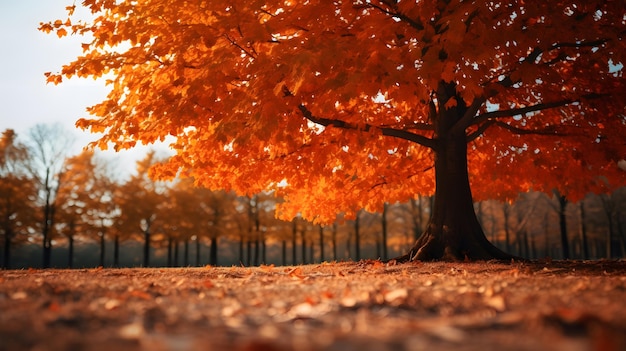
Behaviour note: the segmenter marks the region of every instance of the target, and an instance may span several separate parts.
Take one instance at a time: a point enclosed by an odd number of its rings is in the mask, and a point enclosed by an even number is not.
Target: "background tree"
[[[467,259],[510,258],[488,242],[474,213],[470,180],[477,200],[494,196],[510,199],[530,187],[547,193],[557,187],[574,203],[588,191],[607,192],[625,183],[625,173],[617,164],[626,152],[623,137],[626,128],[624,98],[625,8],[620,1],[566,0],[527,4],[522,1],[369,1],[251,2],[247,1],[198,3],[152,0],[143,2],[92,0],[83,3],[94,15],[91,21],[60,20],[42,24],[39,29],[62,36],[70,32],[94,36],[83,48],[84,54],[47,79],[57,84],[65,77],[110,75],[111,90],[106,100],[88,109],[94,118],[79,120],[77,125],[105,135],[94,145],[126,148],[174,136],[172,146],[178,153],[154,172],[161,178],[174,177],[182,169],[205,187],[233,189],[243,195],[272,189],[286,200],[278,209],[279,215],[290,219],[297,214],[318,222],[332,222],[339,211],[353,217],[359,209],[381,210],[384,202],[405,201],[417,194],[435,195],[431,221],[405,259]]]
[[[12,129],[6,129],[0,137],[0,233],[3,238],[2,242],[3,248],[2,263],[0,267],[7,269],[11,268],[11,251],[17,240],[18,234],[26,232],[28,227],[32,225],[34,219],[36,195],[36,187],[33,179],[29,176],[28,167],[30,160],[27,147],[17,139],[17,135]]]
[[[29,131],[29,152],[32,162],[31,173],[37,183],[41,216],[40,221],[41,225],[43,256],[42,265],[44,269],[50,267],[52,247],[52,240],[54,236],[55,215],[58,191],[63,181],[63,165],[69,154],[70,147],[75,140],[68,131],[58,124],[50,125],[38,124]]]
[[[166,200],[162,197],[164,189],[161,183],[152,180],[148,175],[149,168],[156,163],[158,159],[154,151],[150,151],[144,158],[138,161],[136,171],[127,182],[122,185],[117,200],[119,204],[122,218],[125,224],[125,228],[131,233],[141,233],[143,244],[143,266],[146,267],[150,266],[150,254],[153,234],[157,233],[165,214],[161,211]]]

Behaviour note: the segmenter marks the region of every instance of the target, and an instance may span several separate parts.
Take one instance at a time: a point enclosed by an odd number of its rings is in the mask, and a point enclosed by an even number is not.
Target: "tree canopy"
[[[41,30],[63,36],[69,33],[85,35],[84,54],[55,73],[47,73],[49,82],[60,83],[64,77],[104,77],[112,89],[105,101],[87,109],[93,117],[78,119],[77,126],[104,134],[94,145],[119,149],[174,137],[171,145],[177,154],[155,170],[155,176],[167,178],[183,173],[206,187],[231,189],[249,194],[272,188],[286,200],[278,212],[287,218],[299,213],[319,221],[331,221],[339,211],[352,216],[359,208],[381,209],[385,201],[403,200],[435,191],[437,161],[454,153],[446,146],[452,139],[466,143],[468,175],[475,198],[510,198],[519,191],[531,189],[549,191],[557,187],[571,199],[580,199],[587,191],[602,192],[625,184],[626,172],[618,165],[626,155],[626,115],[624,78],[626,14],[622,1],[554,0],[531,4],[523,1],[410,1],[378,0],[356,1],[150,1],[84,0],[82,6],[91,11],[92,19],[81,21],[72,16],[76,6],[68,6],[69,18],[40,24]]]

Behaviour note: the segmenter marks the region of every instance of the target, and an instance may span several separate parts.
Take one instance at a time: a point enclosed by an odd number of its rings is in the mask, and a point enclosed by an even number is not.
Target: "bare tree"
[[[59,124],[48,125],[46,124],[38,124],[29,131],[29,139],[28,144],[32,162],[31,172],[38,185],[39,200],[42,211],[41,226],[43,254],[42,267],[46,268],[50,267],[54,223],[56,203],[58,190],[63,178],[63,167],[65,160],[68,156],[75,139],[70,133]]]

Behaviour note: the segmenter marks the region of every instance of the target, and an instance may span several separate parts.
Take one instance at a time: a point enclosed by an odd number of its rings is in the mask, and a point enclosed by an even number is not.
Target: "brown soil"
[[[376,260],[354,263],[333,263],[293,267],[221,268],[42,270],[0,271],[0,350],[271,350],[356,350],[360,351],[377,350],[626,350],[626,261],[501,263],[430,263],[382,264]]]

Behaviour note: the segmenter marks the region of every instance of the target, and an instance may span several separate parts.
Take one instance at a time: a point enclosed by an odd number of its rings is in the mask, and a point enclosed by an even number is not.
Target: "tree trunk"
[[[323,226],[320,225],[319,228],[320,249],[320,262],[324,262],[325,257],[324,256],[324,231]]]
[[[387,219],[388,205],[389,204],[385,203],[383,208],[382,219],[382,243],[381,241],[382,249],[382,258],[383,260],[387,260],[388,258],[387,243],[387,235],[388,237],[387,228]]]
[[[71,234],[68,238],[68,268],[71,269],[73,268],[74,247],[74,236],[72,235]]]
[[[566,213],[566,209],[568,201],[565,195],[561,195],[557,190],[553,190],[559,204],[559,215],[560,233],[562,253],[562,259],[570,259],[569,244],[567,228]]]
[[[333,223],[332,230],[332,238],[331,236],[332,246],[333,260],[336,261],[337,259],[337,243],[336,239],[337,233],[337,224],[335,223]]]
[[[199,267],[200,265],[200,256],[201,258],[200,251],[201,251],[200,238],[199,236],[196,236],[195,243],[196,248],[195,255],[195,266]],[[240,254],[239,259],[240,257],[240,263],[242,260],[242,254],[240,250]],[[242,249],[242,244],[240,240],[240,249],[241,251]]]
[[[167,264],[165,264],[169,267],[172,267],[173,265],[173,259],[172,261],[173,255],[173,237],[169,236],[168,238],[167,251]]]
[[[115,267],[119,267],[119,235],[115,235],[114,242],[114,257],[113,266]]]
[[[177,239],[175,239],[174,242],[174,258],[173,265],[174,267],[178,267],[179,265],[179,243]]]
[[[281,255],[281,261],[283,266],[286,266],[287,264],[287,247],[286,240],[282,240],[281,242],[282,246]]]
[[[360,227],[359,219],[360,215],[360,211],[356,213],[356,217],[354,222],[355,238],[355,259],[356,261],[360,261],[360,230],[359,225]]]
[[[183,266],[185,267],[189,267],[189,239],[185,239],[184,242],[184,262]]]
[[[302,237],[301,244],[301,248],[302,260],[301,258],[302,264],[306,264],[307,263],[306,258],[306,236],[305,238],[306,232],[306,228],[304,225],[301,232],[301,239]]]
[[[150,263],[150,245],[151,235],[148,227],[144,232],[144,238],[143,259],[143,267],[149,267]]]
[[[104,267],[105,255],[105,236],[103,232],[101,232],[99,236],[100,246],[99,266],[102,267]]]
[[[469,181],[467,159],[467,146],[465,132],[458,135],[439,132],[439,142],[435,150],[435,175],[436,187],[434,205],[431,214],[431,218],[425,231],[420,237],[408,254],[398,259],[401,260],[467,260],[509,259],[513,257],[495,247],[487,240],[475,214]],[[444,125],[437,127],[445,129]]]
[[[297,264],[297,223],[295,218],[292,222],[292,264],[295,265]]]
[[[583,259],[585,260],[589,259],[589,254],[587,234],[587,230],[585,221],[584,200],[581,200],[579,205],[580,211],[580,225],[581,239],[582,251]]]
[[[8,228],[5,232],[4,248],[3,263],[2,268],[5,269],[10,269],[11,267],[11,248],[13,232],[11,228]]]
[[[210,249],[209,264],[212,266],[217,266],[218,260],[217,256],[218,248],[218,241],[216,237],[211,237],[210,242]]]

